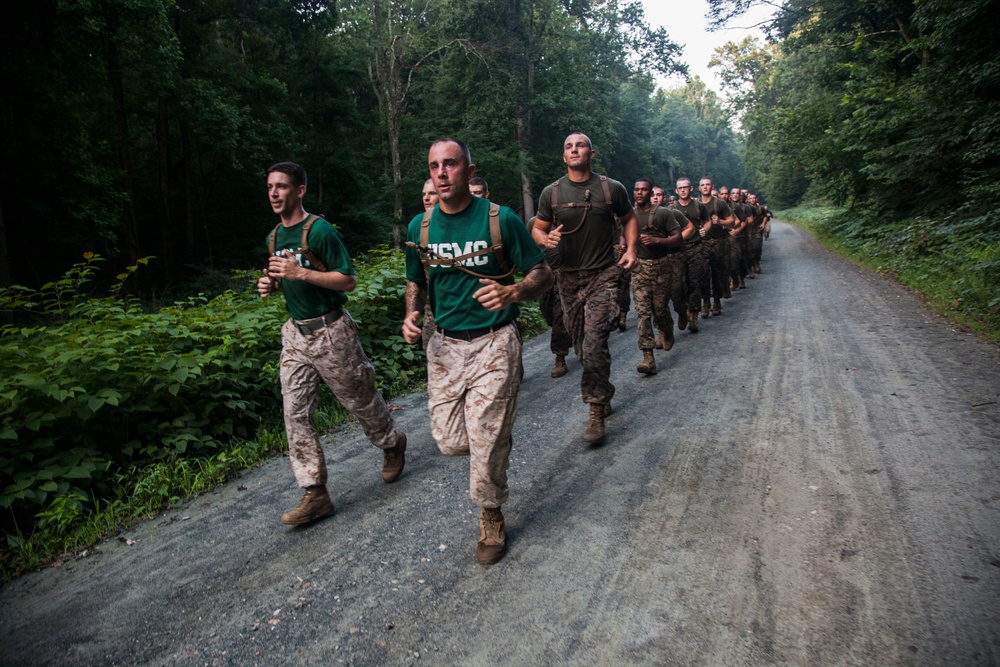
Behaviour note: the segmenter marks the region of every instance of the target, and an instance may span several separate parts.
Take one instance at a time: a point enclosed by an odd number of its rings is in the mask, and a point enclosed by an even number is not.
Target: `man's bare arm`
[[[505,308],[513,303],[532,300],[538,297],[551,288],[553,280],[552,271],[546,262],[542,261],[531,268],[521,281],[512,285],[502,285],[491,279],[479,279],[483,287],[476,291],[473,296],[489,311],[496,311]]]
[[[426,302],[426,288],[411,281],[407,281],[405,296],[405,314],[402,326],[402,336],[409,343],[415,343],[421,339],[422,331],[419,323],[420,317],[423,314]]]

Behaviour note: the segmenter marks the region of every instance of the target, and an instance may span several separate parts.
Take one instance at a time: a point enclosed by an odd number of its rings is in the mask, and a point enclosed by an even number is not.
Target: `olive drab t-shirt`
[[[723,200],[717,197],[712,197],[708,203],[701,202],[708,210],[709,216],[716,215],[720,220],[728,217],[733,214],[728,204]],[[728,229],[719,224],[714,224],[709,231],[707,237],[713,239],[718,239],[727,238],[729,234]]]
[[[592,174],[588,182],[576,183],[563,176],[558,182],[557,205],[573,202],[584,202],[589,195],[589,202],[606,205],[591,207],[584,218],[585,207],[559,207],[553,218],[552,195],[552,184],[545,187],[539,197],[538,220],[550,222],[550,230],[563,224],[562,235],[558,248],[560,268],[565,271],[601,269],[617,261],[613,247],[619,240],[615,232],[614,215],[624,218],[633,210],[628,193],[621,183],[609,178],[607,182],[612,202],[606,202],[599,174]]]
[[[684,214],[688,221],[692,222],[697,232],[689,239],[685,240],[685,246],[693,246],[701,243],[701,237],[697,230],[700,230],[702,226],[710,220],[710,215],[708,209],[703,204],[692,198],[687,205],[681,205],[679,201],[673,203],[672,207]]]
[[[739,202],[729,204],[730,207],[737,219],[740,223],[744,222],[748,216],[748,212],[745,207],[745,205]],[[739,236],[746,233],[746,229],[744,226],[735,236]]]
[[[348,297],[342,292],[313,285],[304,281],[282,280],[281,287],[290,317],[300,320],[318,317],[347,303]],[[317,218],[309,231],[308,246],[326,266],[328,271],[336,271],[346,275],[353,275],[355,270],[340,234],[330,223],[321,218]],[[292,227],[278,226],[275,240],[275,254],[279,255],[302,248],[302,231],[308,216]],[[294,255],[299,265],[308,268],[312,268],[309,262],[300,252]]]
[[[446,330],[465,331],[498,325],[516,317],[519,311],[516,303],[498,311],[487,311],[473,295],[482,285],[477,278],[453,267],[431,265],[428,270],[430,282],[428,286],[419,250],[406,247],[406,279],[419,285],[426,286],[436,325]],[[431,215],[428,233],[428,245],[441,257],[452,258],[490,247],[492,243],[489,227],[489,200],[473,197],[469,206],[458,214],[444,213],[437,204]],[[500,206],[499,220],[503,250],[506,261],[524,274],[544,259],[543,252],[533,240],[521,219],[507,207]],[[489,252],[463,261],[464,266],[479,274],[499,276],[505,273],[493,253]],[[408,226],[407,241],[420,244],[422,213],[412,219]],[[514,282],[513,276],[497,281],[507,286]]]
[[[663,207],[657,207],[644,211],[636,208],[635,212],[637,217],[639,234],[648,234],[655,237],[664,238],[668,237],[671,231],[680,228],[678,221],[671,214],[670,210]],[[670,248],[663,245],[646,246],[640,240],[636,247],[636,256],[640,259],[658,259],[667,255]]]

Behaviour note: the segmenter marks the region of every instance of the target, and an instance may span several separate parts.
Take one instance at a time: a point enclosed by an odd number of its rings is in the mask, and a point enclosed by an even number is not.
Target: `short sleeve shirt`
[[[700,230],[703,225],[711,219],[707,208],[703,204],[693,199],[686,205],[681,205],[679,201],[673,203],[672,207],[676,210],[680,211],[688,220],[693,223],[696,230]],[[701,243],[701,237],[699,233],[695,233],[691,238],[685,241],[685,246],[693,246]]]
[[[664,238],[668,237],[671,231],[681,228],[678,222],[671,213],[669,209],[662,207],[658,207],[645,211],[635,209],[638,222],[638,234],[648,234],[655,237]],[[661,245],[646,246],[640,242],[636,245],[636,256],[640,259],[658,259],[667,255],[670,249]]]
[[[473,295],[482,285],[477,278],[453,267],[431,265],[428,270],[429,285],[418,249],[408,247],[406,251],[406,280],[426,286],[436,325],[446,330],[463,331],[496,326],[516,317],[519,311],[516,303],[498,311],[487,311]],[[469,206],[458,214],[444,213],[437,204],[433,209],[428,230],[428,245],[439,257],[452,258],[492,246],[488,220],[490,201],[474,197]],[[500,207],[499,222],[505,260],[524,274],[544,259],[543,252],[534,241],[521,219],[507,207]],[[463,261],[462,265],[479,274],[498,276],[504,273],[493,253],[489,252]],[[412,218],[408,227],[407,240],[419,245],[423,213]],[[498,281],[508,286],[514,282],[512,276]]]
[[[733,214],[728,204],[723,200],[717,197],[713,197],[707,204],[702,202],[704,206],[708,209],[709,215],[716,215],[719,219],[724,219]],[[708,237],[715,239],[728,238],[728,229],[717,224],[714,224],[709,232]]]
[[[343,292],[327,289],[303,281],[281,280],[281,287],[290,317],[301,320],[318,317],[347,303],[348,297]],[[330,223],[318,217],[309,230],[308,246],[323,262],[329,271],[336,271],[346,275],[353,275],[355,270],[340,234]],[[305,256],[297,252],[302,246],[302,232],[307,218],[290,227],[278,226],[275,241],[275,255],[293,254],[298,264],[309,269],[313,268]]]
[[[545,186],[539,198],[538,219],[549,222],[553,228],[563,225],[561,240],[558,249],[561,268],[565,271],[591,270],[603,268],[615,262],[616,258],[613,247],[618,241],[615,231],[615,216],[626,218],[633,210],[627,190],[621,183],[612,179],[607,180],[612,201],[606,203],[600,175],[593,173],[588,181],[579,184],[564,177],[558,180],[557,205],[575,202],[582,203],[588,200],[595,205],[588,210],[584,207],[561,207],[553,213],[552,198],[553,185]]]

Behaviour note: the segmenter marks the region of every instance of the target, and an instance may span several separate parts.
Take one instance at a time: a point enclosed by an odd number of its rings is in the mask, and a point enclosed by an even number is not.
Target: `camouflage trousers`
[[[608,404],[615,390],[610,381],[611,358],[608,343],[609,333],[616,328],[620,310],[620,293],[623,269],[617,263],[604,268],[592,271],[563,272],[560,289],[567,327],[574,342],[580,341],[582,353],[581,360],[583,371],[581,383],[582,398],[585,403]]]
[[[299,486],[326,485],[327,471],[325,458],[313,421],[319,398],[320,381],[324,382],[349,412],[356,416],[365,434],[373,444],[384,450],[396,445],[397,429],[384,401],[376,389],[374,369],[359,342],[357,324],[345,310],[339,319],[305,336],[289,319],[282,327],[282,350],[280,360],[280,374],[285,424],[292,470]]]
[[[741,235],[741,250],[744,273],[743,275],[748,275],[752,266],[751,235],[749,230]]]
[[[674,323],[670,314],[667,287],[667,276],[663,259],[639,259],[631,271],[632,277],[631,284],[634,303],[638,318],[638,346],[640,350],[653,350],[656,343],[653,328],[654,323],[659,332],[670,333]]]
[[[748,265],[746,261],[744,249],[748,242],[748,237],[746,232],[730,237],[730,247],[731,251],[730,256],[730,275],[732,280],[738,282],[740,278],[746,276],[748,272]]]
[[[703,242],[692,245],[686,245],[684,249],[687,269],[686,276],[688,311],[700,311],[703,294],[707,298],[710,287],[708,272],[708,263]]]
[[[713,238],[704,240],[707,253],[708,265],[711,281],[711,295],[717,299],[721,299],[726,290],[730,275],[730,250],[728,238]]]
[[[686,274],[687,270],[686,256],[682,248],[678,251],[669,253],[661,260],[661,269],[664,275],[665,287],[668,297],[673,303],[673,308],[676,313],[686,313],[688,309],[687,282]]]
[[[564,313],[558,289],[561,273],[558,269],[553,271],[554,279],[553,287],[539,298],[539,304],[542,315],[545,321],[551,328],[550,349],[553,354],[564,356],[568,354],[573,343],[564,321]],[[581,353],[577,348],[576,352],[579,357]]]
[[[623,270],[621,282],[619,290],[619,303],[620,313],[628,314],[631,306],[631,286],[632,274],[630,270]]]
[[[448,337],[440,332],[433,333],[427,348],[429,408],[432,434],[442,454],[449,456],[470,456],[470,497],[477,506],[492,508],[500,507],[508,498],[507,473],[522,368],[520,335],[516,324],[512,323],[493,332],[468,341]]]
[[[764,233],[764,229],[761,227],[757,227],[751,230],[750,241],[750,257],[753,262],[759,262],[761,258]]]

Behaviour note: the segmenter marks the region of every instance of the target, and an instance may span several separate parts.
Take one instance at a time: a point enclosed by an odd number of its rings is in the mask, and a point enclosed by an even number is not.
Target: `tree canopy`
[[[530,217],[542,186],[565,172],[560,157],[562,139],[572,130],[586,131],[596,143],[599,170],[627,183],[640,175],[667,182],[682,172],[742,177],[740,142],[719,99],[697,79],[676,90],[655,92],[653,74],[685,73],[679,49],[662,28],[650,28],[638,1],[501,0],[49,0],[12,6],[0,27],[3,157],[0,184],[0,284],[38,285],[59,276],[86,251],[97,252],[121,266],[154,256],[143,273],[149,289],[162,290],[217,269],[259,266],[264,236],[274,221],[264,201],[263,170],[272,162],[291,158],[309,171],[308,209],[325,215],[341,228],[353,252],[399,240],[401,227],[419,210],[427,144],[436,136],[453,135],[466,140],[495,200]]]

